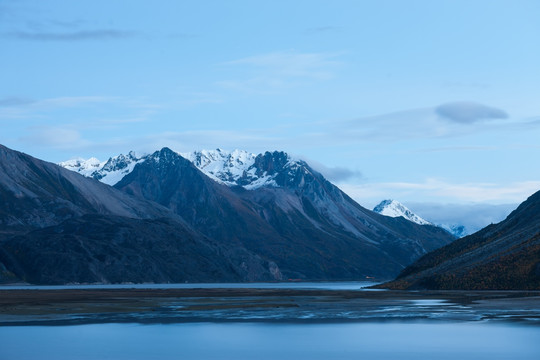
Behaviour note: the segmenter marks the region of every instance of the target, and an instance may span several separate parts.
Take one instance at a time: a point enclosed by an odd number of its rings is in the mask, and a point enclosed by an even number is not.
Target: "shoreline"
[[[41,325],[69,325],[103,323],[129,323],[152,324],[195,322],[266,322],[270,323],[285,322],[300,323],[414,321],[502,321],[540,325],[540,291],[504,291],[498,290],[476,291],[413,291],[391,290],[383,291],[353,290],[228,288],[195,288],[191,289],[81,289],[59,290],[10,290],[0,289],[0,326]]]

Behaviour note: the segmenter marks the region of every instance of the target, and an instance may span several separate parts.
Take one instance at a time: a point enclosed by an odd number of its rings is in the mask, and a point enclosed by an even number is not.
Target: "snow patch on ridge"
[[[187,153],[178,153],[182,156],[190,161],[201,171],[216,181],[231,186],[238,185],[239,179],[248,175],[254,176],[254,171],[250,171],[250,167],[254,164],[256,155],[243,150],[235,150],[231,152],[220,149],[214,150],[204,150]]]

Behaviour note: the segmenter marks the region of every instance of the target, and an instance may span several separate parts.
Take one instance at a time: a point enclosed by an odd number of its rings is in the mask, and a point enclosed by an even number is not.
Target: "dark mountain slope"
[[[89,179],[51,163],[42,161],[25,154],[12,150],[0,145],[0,215],[0,232],[7,233],[14,231],[25,231],[31,228],[39,228],[57,224],[64,220],[90,213],[109,214],[137,218],[148,218],[166,216],[170,212],[158,205],[127,196],[123,193],[97,181]]]
[[[503,221],[499,224],[491,225],[476,233],[458,240],[423,257],[405,269],[394,282],[383,285],[391,288],[466,289],[540,289],[540,192],[537,192],[524,202]]]
[[[190,162],[168,148],[164,148],[135,166],[134,170],[114,186],[130,195],[156,202],[170,209],[206,235],[219,241],[223,241],[234,244],[240,244],[254,235],[260,237],[271,237],[276,235],[274,230],[257,216],[251,204],[247,203],[234,194],[227,186],[216,183],[201,172]]]
[[[31,283],[42,284],[75,283],[87,283],[156,282],[160,283],[175,282],[209,282],[213,281],[236,282],[257,279],[271,279],[269,272],[261,260],[242,249],[234,249],[223,247],[204,239],[199,235],[171,219],[143,220],[112,216],[92,215],[85,215],[79,218],[68,220],[58,225],[34,231],[28,234],[16,236],[3,242],[4,254],[0,253],[0,260],[11,265],[12,271],[17,277]],[[250,275],[239,265],[243,262],[250,263]]]
[[[266,208],[271,202],[285,214],[299,214],[314,227],[338,239],[353,238],[356,243],[362,243],[374,246],[391,257],[393,262],[401,267],[411,262],[427,252],[449,243],[454,238],[444,231],[432,226],[420,226],[407,220],[381,216],[362,207],[303,161],[291,161],[284,152],[267,152],[257,157],[254,165],[257,169],[256,174],[260,176],[271,176],[276,183],[277,187],[265,187],[263,191],[243,193]],[[297,223],[300,219],[293,219],[291,223]],[[279,217],[287,220],[290,216]]]
[[[180,215],[198,230],[216,241],[231,245],[241,246],[259,255],[270,264],[277,264],[285,278],[329,279],[356,279],[368,276],[387,278],[396,274],[404,267],[428,251],[450,242],[453,238],[441,229],[416,225],[403,219],[393,219],[378,215],[360,206],[304,163],[290,162],[287,155],[281,152],[260,154],[254,164],[257,176],[273,179],[274,186],[260,187],[254,190],[246,190],[240,186],[229,188],[210,179],[200,171],[190,162],[169,149],[165,148],[148,157],[145,161],[139,164],[115,186],[129,194],[160,203]]]
[[[119,282],[226,281],[246,281],[275,279],[270,270],[275,266],[264,261],[241,246],[214,242],[194,229],[175,213],[157,203],[130,196],[109,186],[64,169],[58,166],[0,146],[0,276],[0,282],[12,282],[21,279],[35,283],[98,282]]]

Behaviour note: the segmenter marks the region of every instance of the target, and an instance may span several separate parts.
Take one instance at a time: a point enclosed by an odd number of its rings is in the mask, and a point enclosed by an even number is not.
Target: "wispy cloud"
[[[422,108],[364,117],[348,120],[319,123],[319,128],[325,132],[327,141],[339,141],[351,143],[362,141],[399,141],[417,139],[449,138],[490,131],[515,130],[540,126],[540,121],[534,119],[530,120],[511,119],[506,112],[497,108],[471,102],[443,104],[439,106]]]
[[[296,85],[300,82],[311,81],[322,81],[334,78],[334,73],[340,62],[336,59],[340,54],[318,53],[300,53],[291,51],[289,52],[277,52],[247,57],[227,62],[221,65],[231,67],[236,67],[242,74],[238,79],[218,81],[216,85],[226,88],[249,92],[258,92],[273,91],[280,88]]]
[[[436,114],[444,118],[458,123],[467,124],[473,123],[481,120],[504,119],[508,118],[508,114],[504,110],[470,101],[456,102],[443,104],[436,107],[435,110]]]
[[[1,34],[1,37],[21,40],[36,41],[76,41],[99,40],[121,39],[134,37],[138,33],[131,31],[124,31],[112,29],[97,29],[93,30],[64,31],[58,32],[43,32],[21,31],[14,31]]]
[[[147,112],[161,108],[163,105],[148,102],[143,98],[135,98],[115,96],[75,96],[59,97],[40,99],[33,99],[13,96],[0,99],[0,121],[3,120],[29,118],[36,119],[52,112],[64,109],[87,107],[105,106],[105,105],[118,108],[129,109]]]
[[[290,77],[302,77],[318,79],[327,79],[332,77],[333,75],[329,68],[340,63],[334,59],[339,55],[324,53],[307,53],[285,52],[277,52],[243,58],[225,63],[227,65],[243,65],[250,66],[279,75]]]
[[[505,184],[489,183],[466,183],[458,184],[436,179],[427,179],[423,182],[416,183],[408,182],[395,182],[367,183],[359,185],[343,184],[339,186],[347,193],[361,203],[368,203],[372,204],[386,198],[393,198],[402,201],[413,200],[416,198],[431,198],[449,202],[490,203],[519,203],[525,200],[529,196],[540,188],[540,181],[528,181]]]
[[[296,156],[300,159],[303,160],[309,164],[313,169],[319,172],[329,180],[333,182],[340,182],[353,179],[358,179],[362,177],[362,173],[360,171],[351,169],[346,167],[336,166],[328,166],[315,160],[307,158],[303,156]]]
[[[161,148],[165,145],[180,151],[191,151],[194,149],[213,149],[218,148],[234,149],[239,148],[255,152],[272,149],[278,149],[283,148],[284,140],[280,136],[274,137],[269,133],[262,131],[254,130],[242,131],[220,130],[202,130],[198,131],[165,132],[152,134],[136,140],[137,144],[145,147],[141,150]]]
[[[51,126],[37,126],[31,128],[28,135],[21,138],[20,141],[36,146],[36,145],[56,148],[61,149],[71,149],[89,145],[89,141],[83,139],[80,132],[72,127]]]
[[[35,100],[28,98],[26,98],[13,96],[11,97],[0,98],[0,107],[15,107],[27,105],[34,103],[35,103]]]

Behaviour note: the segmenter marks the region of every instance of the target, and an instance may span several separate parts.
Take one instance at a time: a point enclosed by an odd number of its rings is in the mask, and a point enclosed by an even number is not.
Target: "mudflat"
[[[129,322],[140,323],[223,322],[315,322],[392,321],[515,321],[540,326],[540,291],[399,291],[290,289],[216,288],[196,289],[74,289],[52,290],[0,290],[0,326],[19,325],[56,325]]]

